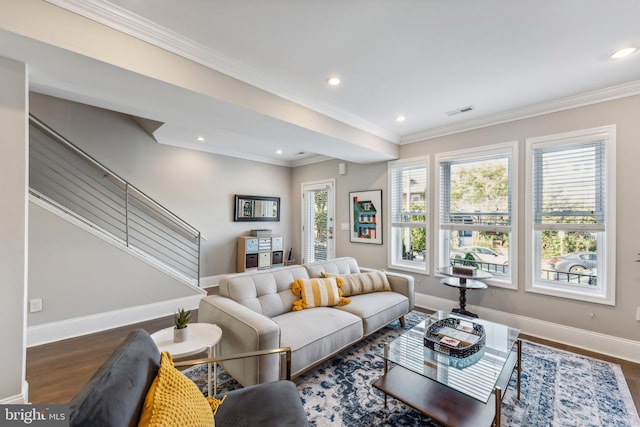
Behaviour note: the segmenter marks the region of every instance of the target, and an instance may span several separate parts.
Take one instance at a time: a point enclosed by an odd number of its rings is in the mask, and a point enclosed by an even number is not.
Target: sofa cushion
[[[399,293],[393,292],[376,292],[374,293],[364,294],[351,297],[352,302],[348,305],[341,307],[336,307],[332,310],[349,312],[361,318],[363,325],[363,335],[367,336],[376,331],[402,316],[408,313],[409,299],[405,296]]]
[[[349,257],[342,257],[333,259],[304,264],[304,268],[306,268],[309,277],[321,277],[322,272],[326,272],[336,274],[348,274],[359,273],[360,269],[355,258]]]
[[[363,336],[363,326],[362,321],[359,317],[332,307],[320,307],[312,309],[286,313],[271,319],[280,326],[281,336],[281,346],[292,348],[292,359],[291,363],[292,375],[295,375],[360,340]]]
[[[297,311],[308,308],[325,307],[348,304],[351,300],[344,298],[339,286],[342,286],[342,279],[335,277],[329,278],[298,279],[292,283],[291,291],[300,299],[293,304],[292,310]]]
[[[336,275],[326,272],[322,272],[322,277],[337,277],[342,279],[343,284],[341,287],[343,294],[346,297],[374,292],[387,291],[391,291],[392,289],[385,273],[381,271],[376,270],[365,273],[360,273],[344,275]]]
[[[161,361],[157,375],[147,393],[138,425],[152,427],[170,425],[179,425],[187,427],[208,426],[214,426],[214,413],[222,401],[214,398],[207,398],[201,393],[196,384],[175,368],[169,352],[162,352]]]
[[[301,266],[297,265],[256,272],[249,272],[227,275],[219,281],[219,291],[221,296],[228,297],[258,313],[271,317],[291,311],[292,305],[298,298],[292,294],[290,289],[293,282],[298,279],[309,279],[306,269]]]

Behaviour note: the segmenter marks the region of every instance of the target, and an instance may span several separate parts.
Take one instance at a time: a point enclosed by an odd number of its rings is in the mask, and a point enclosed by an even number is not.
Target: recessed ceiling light
[[[611,58],[614,59],[622,58],[630,55],[637,51],[637,47],[629,47],[618,50],[611,55]]]
[[[199,142],[204,142],[205,140],[205,138],[201,136],[197,136],[199,137],[196,137],[196,140]]]
[[[398,122],[404,122],[406,119],[407,118],[403,115],[398,115],[395,120]]]
[[[335,77],[330,77],[327,81],[328,84],[332,86],[337,86],[341,83],[341,79],[338,77],[337,77],[333,76]]]
[[[282,150],[278,149],[277,151],[276,149],[276,154],[281,155],[282,154]]]

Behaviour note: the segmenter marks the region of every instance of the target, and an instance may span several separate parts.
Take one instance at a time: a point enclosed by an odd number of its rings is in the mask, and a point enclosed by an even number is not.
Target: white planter
[[[177,343],[183,342],[187,340],[188,336],[188,327],[184,327],[186,328],[178,329],[174,328],[174,336],[173,341]]]

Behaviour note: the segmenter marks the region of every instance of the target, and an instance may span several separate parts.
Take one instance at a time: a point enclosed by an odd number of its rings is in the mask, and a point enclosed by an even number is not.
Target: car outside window
[[[607,126],[599,128],[531,139],[526,140],[527,188],[527,200],[526,217],[527,229],[526,246],[534,253],[527,267],[526,291],[611,305],[615,304],[615,269],[613,263],[615,256],[615,214],[609,196],[615,194],[615,126]]]
[[[438,216],[439,222],[439,237],[438,254],[439,266],[455,265],[472,266],[490,273],[494,276],[488,284],[510,288],[517,288],[512,279],[515,270],[510,248],[515,248],[515,220],[514,209],[516,205],[514,191],[516,178],[515,167],[513,160],[517,147],[517,143],[507,143],[474,149],[438,154],[436,162],[439,168]]]

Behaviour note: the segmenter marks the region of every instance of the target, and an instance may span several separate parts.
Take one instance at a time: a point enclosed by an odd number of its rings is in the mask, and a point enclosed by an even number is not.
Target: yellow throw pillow
[[[327,306],[346,305],[351,301],[344,297],[340,288],[342,284],[342,279],[334,277],[330,278],[299,279],[293,282],[291,289],[294,294],[301,299],[293,303],[292,311],[297,311],[308,308]]]
[[[330,273],[322,272],[322,277],[337,277],[343,279],[343,284],[341,288],[345,297],[375,292],[386,291],[393,291],[384,272],[376,270],[364,273],[358,273],[342,275],[337,275]]]
[[[211,397],[207,398],[201,393],[196,384],[174,367],[171,355],[165,351],[161,355],[161,361],[158,373],[147,393],[138,425],[139,427],[154,426],[182,426],[187,427],[206,426],[210,427],[214,426],[214,413],[227,396],[220,400]]]

